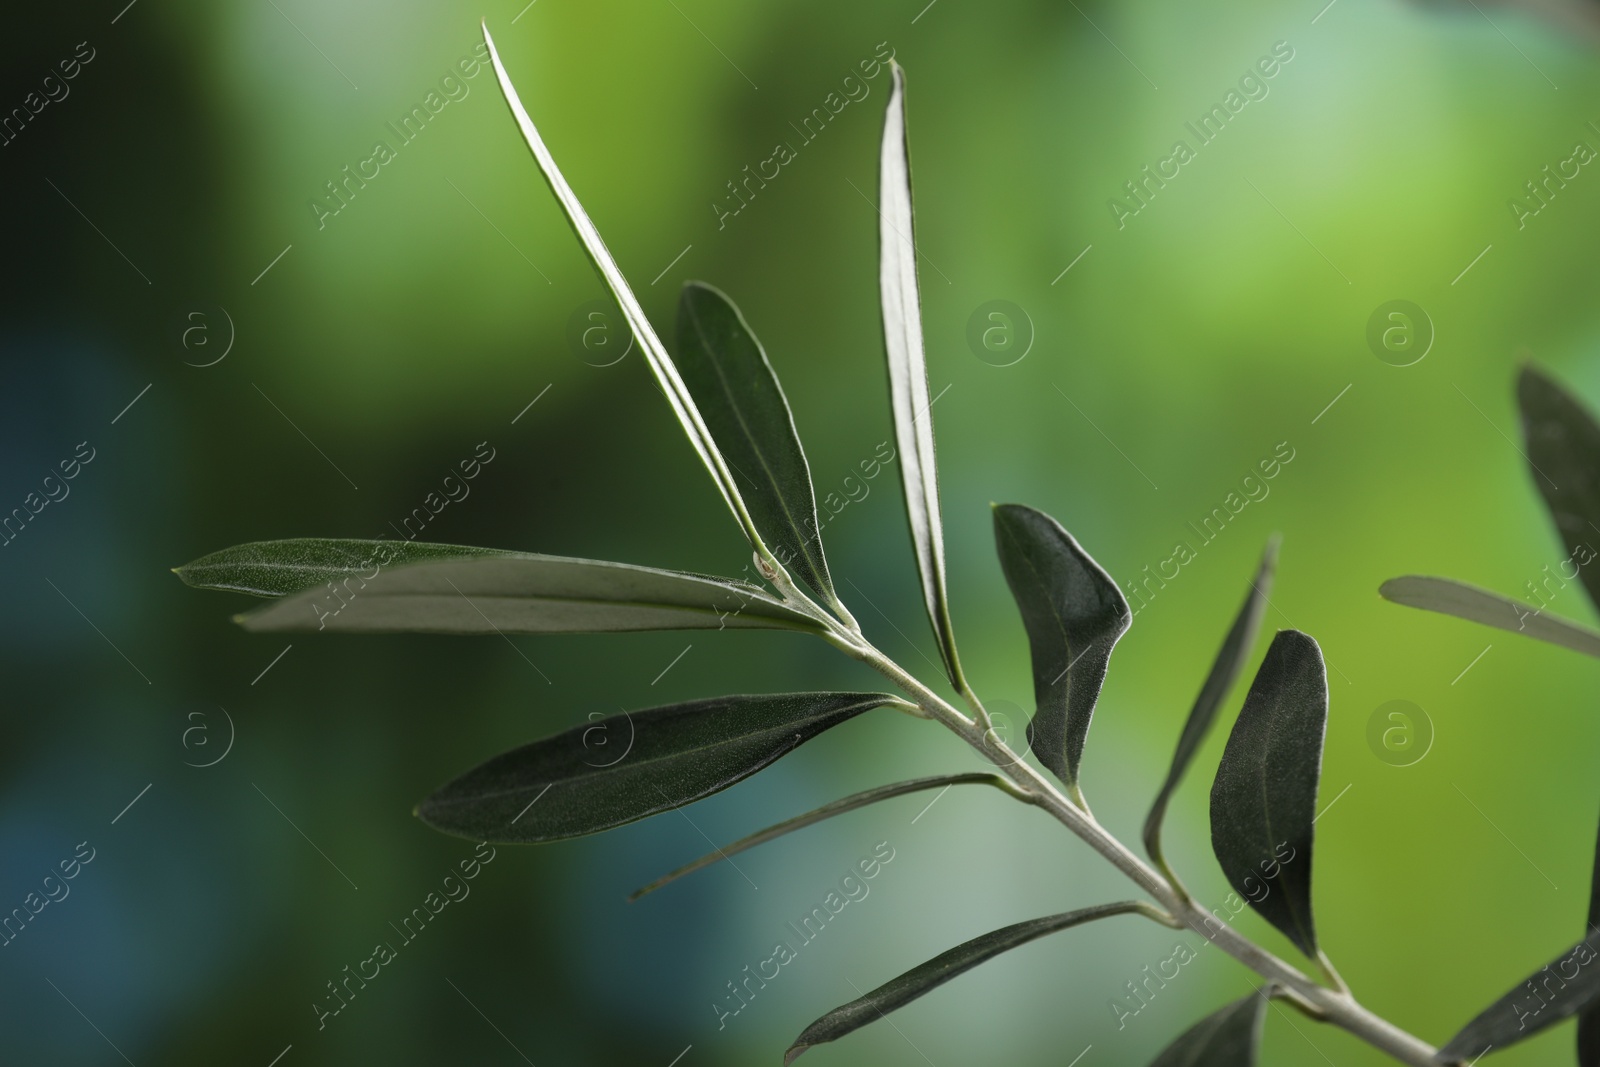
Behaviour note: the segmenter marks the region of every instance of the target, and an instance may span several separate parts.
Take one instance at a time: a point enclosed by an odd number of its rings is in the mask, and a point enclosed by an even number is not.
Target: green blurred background
[[[1599,803],[1594,665],[1566,652],[1380,602],[1375,588],[1393,574],[1442,572],[1513,594],[1564,557],[1517,453],[1511,375],[1530,356],[1600,398],[1600,338],[1593,308],[1600,179],[1588,166],[1521,228],[1507,201],[1583,142],[1600,148],[1600,64],[1580,35],[1512,12],[1374,3],[732,3],[721,0],[387,4],[261,0],[225,5],[100,1],[8,12],[0,107],[19,107],[84,40],[94,59],[0,151],[7,220],[0,506],[17,507],[84,440],[96,457],[2,554],[6,730],[0,756],[0,911],[17,906],[83,840],[96,858],[0,955],[6,1062],[630,1064],[769,1064],[814,1016],[959,941],[1002,924],[1125,894],[1104,863],[1046,819],[987,792],[905,799],[814,828],[628,906],[627,891],[719,842],[869,784],[975,766],[964,747],[932,726],[882,712],[830,733],[760,777],[690,809],[577,843],[499,851],[470,891],[322,1030],[312,1005],[472,849],[415,821],[412,803],[480,759],[603,713],[709,694],[877,684],[819,642],[769,632],[500,639],[248,636],[227,621],[244,600],[184,589],[167,568],[233,543],[292,535],[385,536],[484,441],[496,457],[425,537],[733,574],[749,557],[635,351],[610,367],[569,342],[572,321],[601,290],[483,71],[403,147],[388,129],[473,50],[485,14],[530,111],[665,335],[683,279],[708,279],[738,300],[784,379],[820,493],[836,492],[890,433],[876,292],[876,150],[888,78],[880,75],[733,218],[712,207],[885,41],[909,72],[920,248],[956,629],[975,686],[1017,716],[1032,700],[1024,636],[993,555],[987,503],[1016,500],[1051,511],[1124,582],[1156,563],[1283,441],[1294,461],[1142,611],[1114,657],[1084,770],[1100,818],[1134,840],[1183,718],[1269,534],[1286,538],[1271,623],[1314,633],[1334,667],[1316,877],[1324,945],[1367,1004],[1434,1043],[1581,934]],[[1060,935],[1007,956],[810,1059],[834,1064],[1025,1064],[1140,1065],[1202,1013],[1248,990],[1246,971],[1207,951],[1120,1030],[1109,1002],[1172,948],[1173,934],[1127,918]],[[826,528],[840,590],[884,649],[935,678],[892,466]],[[781,977],[720,1029],[713,1003],[880,841],[896,858]],[[1281,40],[1294,59],[1122,229],[1108,203]],[[1205,802],[1219,731],[1174,803],[1168,851],[1205,900],[1226,893],[1208,846]],[[1384,1063],[1341,1033],[1274,1011],[1267,1063]],[[1396,298],[1422,306],[1437,336],[1421,363],[1390,366],[1365,341],[1373,310]],[[1435,737],[1420,763],[1393,767],[1367,744],[1368,718],[1396,698],[1422,707]],[[1023,309],[1032,347],[1014,364],[968,345],[969,319],[993,299]],[[310,202],[383,139],[397,154],[321,228]],[[1568,1026],[1500,1056],[1507,1065],[1571,1062]],[[1592,609],[1573,583],[1550,610],[1588,621]],[[1252,915],[1241,926],[1283,954],[1294,950]]]

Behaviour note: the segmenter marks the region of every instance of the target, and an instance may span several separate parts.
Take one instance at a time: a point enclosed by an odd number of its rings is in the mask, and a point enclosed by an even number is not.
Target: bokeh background
[[[312,1006],[472,849],[415,821],[410,806],[438,784],[490,755],[604,712],[720,693],[877,685],[822,644],[779,633],[517,638],[250,636],[228,622],[244,599],[184,589],[167,568],[235,542],[300,535],[385,536],[485,441],[495,458],[425,537],[733,574],[749,557],[635,351],[612,365],[571,341],[573,320],[601,291],[485,72],[404,145],[388,130],[473,51],[485,15],[536,121],[664,334],[684,279],[711,280],[739,301],[783,377],[823,495],[891,438],[876,291],[876,148],[888,79],[877,77],[736,216],[718,219],[728,188],[882,46],[907,66],[925,306],[957,634],[974,684],[1017,718],[1032,699],[1024,637],[993,554],[987,503],[1016,500],[1050,510],[1121,580],[1154,566],[1284,441],[1295,458],[1141,613],[1113,659],[1084,770],[1100,818],[1134,841],[1183,719],[1269,534],[1285,536],[1272,624],[1314,633],[1334,667],[1315,887],[1324,944],[1366,1003],[1435,1043],[1582,932],[1600,798],[1595,665],[1567,652],[1381,602],[1376,586],[1396,573],[1444,573],[1514,594],[1565,558],[1519,457],[1511,378],[1528,357],[1600,399],[1595,280],[1600,178],[1589,165],[1521,225],[1508,202],[1582,143],[1600,148],[1597,52],[1572,28],[1502,7],[1414,7],[1388,0],[1008,4],[565,0],[423,3],[98,1],[8,10],[0,109],[20,108],[64,58],[94,56],[0,151],[7,251],[0,326],[0,507],[9,511],[85,441],[95,458],[0,554],[5,729],[0,748],[0,911],[17,906],[83,841],[95,858],[0,956],[0,1042],[6,1062],[112,1064],[769,1064],[811,1018],[953,944],[996,926],[1125,894],[1103,862],[1040,815],[975,790],[901,800],[799,833],[629,906],[627,891],[720,842],[861,787],[974,765],[964,747],[932,726],[882,712],[829,733],[760,777],[690,809],[580,842],[500,850],[470,890],[323,1029]],[[1110,1002],[1174,947],[1172,933],[1126,918],[1067,933],[1013,953],[841,1043],[809,1053],[816,1064],[1143,1064],[1199,1015],[1248,990],[1247,972],[1208,950],[1122,1028]],[[882,647],[934,679],[893,466],[825,531],[840,589]],[[1281,41],[1294,52],[1268,88],[1120,229],[1108,204]],[[896,857],[800,958],[723,1026],[713,1005],[879,841]],[[1193,887],[1215,903],[1226,891],[1209,851],[1205,801],[1219,730],[1173,805],[1168,848]],[[1342,1034],[1275,1010],[1266,1062],[1384,1063]],[[1373,311],[1398,298],[1421,306],[1435,336],[1424,360],[1397,368],[1366,342]],[[1369,719],[1392,699],[1422,708],[1433,740],[1420,762],[1397,767],[1367,742]],[[995,299],[1017,306],[1021,360],[968,344],[973,313]],[[381,139],[397,156],[321,224],[312,202]],[[1507,1065],[1571,1062],[1570,1025],[1500,1056]],[[1549,609],[1593,621],[1576,582]],[[1241,926],[1284,954],[1293,949],[1252,915]]]

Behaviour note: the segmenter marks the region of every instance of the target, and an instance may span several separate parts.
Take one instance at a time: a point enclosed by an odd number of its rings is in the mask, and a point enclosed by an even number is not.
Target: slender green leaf
[[[1453,579],[1425,576],[1406,576],[1387,580],[1379,589],[1380,595],[1395,603],[1464,619],[1526,636],[1591,656],[1600,657],[1600,633],[1562,618],[1544,613],[1542,609]]]
[[[1253,1067],[1257,1062],[1262,1027],[1271,992],[1270,988],[1242,998],[1203,1019],[1181,1035],[1152,1062],[1151,1067]]]
[[[419,805],[416,814],[433,828],[465,838],[513,843],[547,842],[599,832],[702,799],[753,775],[822,732],[868,710],[897,702],[899,697],[867,693],[796,693],[726,697],[688,702],[604,718],[497,756],[441,787]]]
[[[235,618],[248,630],[266,632],[322,630],[349,632],[415,632],[473,634],[606,632],[675,629],[776,628],[819,632],[818,624],[748,583],[625,564],[495,550],[384,541],[298,539],[247,544],[215,553],[177,570],[182,579],[195,586],[252,592],[278,598]]]
[[[946,591],[944,546],[931,412],[921,318],[905,110],[905,80],[902,68],[891,60],[892,83],[881,144],[880,167],[880,281],[883,323],[896,439],[907,512],[926,607],[949,679],[958,690],[966,690],[954,639]]]
[[[1472,1062],[1492,1049],[1499,1051],[1571,1016],[1600,1007],[1600,934],[1593,933],[1535,972],[1466,1025],[1436,1054],[1436,1061],[1443,1064]]]
[[[900,1008],[945,983],[1000,954],[1047,935],[1094,920],[1121,914],[1138,913],[1153,917],[1156,913],[1147,903],[1130,901],[1097,906],[1011,925],[977,937],[943,953],[849,1003],[834,1009],[807,1027],[786,1052],[785,1067],[808,1049],[818,1044],[834,1041]]]
[[[1274,537],[1266,548],[1251,587],[1230,629],[1185,723],[1167,776],[1153,804],[1144,826],[1143,837],[1148,852],[1154,860],[1164,865],[1160,841],[1161,825],[1171,797],[1210,728],[1223,701],[1248,659],[1255,642],[1267,603],[1277,561],[1278,540]]]
[[[738,309],[723,293],[705,283],[691,282],[683,287],[678,314],[678,359],[681,372],[722,455],[738,477],[742,477],[746,505],[756,525],[777,557],[827,601],[836,600],[819,534],[815,498],[809,467],[784,393],[762,347]]]
[[[933,776],[900,782],[874,788],[840,799],[774,825],[719,848],[667,874],[630,894],[629,901],[634,901],[682,877],[784,835],[833,817],[885,800],[911,793],[962,784],[986,784],[1014,793],[1016,788],[1006,779],[993,773],[970,772],[957,774]]]
[[[1212,844],[1221,866],[1232,887],[1308,956],[1318,956],[1311,897],[1314,822],[1328,707],[1325,665],[1315,640],[1295,630],[1277,633],[1256,676],[1224,750],[1211,795]]]
[[[376,576],[381,570],[421,562],[519,556],[512,551],[422,542],[326,538],[301,538],[243,544],[203,556],[173,571],[187,584],[196,588],[247,593],[259,597],[279,597],[341,580]]]
[[[1002,569],[1019,608],[1030,643],[1037,709],[1029,727],[1029,744],[1039,760],[1072,789],[1077,789],[1078,770],[1092,716],[1115,643],[1131,624],[1131,609],[1113,581],[1054,518],[1023,505],[1000,505],[993,508],[996,543]]]
[[[1589,566],[1597,557],[1596,545],[1600,545],[1600,427],[1585,406],[1553,380],[1531,366],[1524,366],[1518,378],[1518,399],[1531,474],[1546,503],[1560,536],[1592,602],[1600,606],[1600,567]]]
[[[1600,1004],[1578,1012],[1577,1033],[1577,1055],[1579,1067],[1600,1067]],[[1586,937],[1593,937],[1600,933],[1600,840],[1597,841],[1591,884],[1590,902],[1588,911]]]
[[[521,101],[504,67],[485,21],[483,35],[499,85],[523,137],[579,239],[612,294],[640,345],[651,369],[679,421],[743,531],[759,553],[769,555],[745,505],[738,486],[700,414],[694,400],[603,239],[557,165]]]

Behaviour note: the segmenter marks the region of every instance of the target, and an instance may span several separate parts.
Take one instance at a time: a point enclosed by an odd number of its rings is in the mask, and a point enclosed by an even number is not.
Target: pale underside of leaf
[[[1146,903],[1130,901],[1102,905],[1019,923],[990,932],[948,950],[849,1003],[832,1010],[806,1028],[785,1054],[786,1066],[816,1044],[833,1041],[889,1014],[954,978],[999,955],[1044,936],[1094,920],[1122,914],[1137,913],[1153,917],[1158,913]]]
[[[863,791],[819,807],[723,846],[667,874],[630,894],[629,901],[635,901],[682,877],[787,834],[836,816],[886,800],[916,792],[946,788],[960,784],[986,784],[1008,791],[1016,790],[1007,779],[995,774],[980,772],[933,776],[900,782]]]
[[[248,544],[207,556],[178,571],[189,584],[276,596],[273,601],[236,618],[251,631],[409,632],[475,634],[611,632],[668,629],[725,629],[776,628],[819,632],[819,624],[748,583],[626,564],[496,550],[378,541],[302,539]],[[323,583],[291,593],[276,592],[309,579]]]
[[[766,548],[744,504],[740,490],[710,434],[693,399],[601,235],[560,170],[523,105],[504,66],[485,22],[482,31],[499,85],[523,137],[576,234],[619,305],[671,407],[737,521],[756,550],[765,554]]]
[[[1320,649],[1310,637],[1295,630],[1278,632],[1256,676],[1225,748],[1211,792],[1212,847],[1231,886],[1306,955],[1316,957],[1318,949],[1311,899],[1314,821],[1328,706],[1326,672]]]
[[[951,624],[945,578],[945,556],[918,282],[905,110],[905,82],[903,70],[891,60],[892,83],[881,144],[880,167],[880,283],[884,333],[895,430],[906,508],[925,602],[946,671],[956,689],[965,690]]]
[[[186,584],[196,588],[240,592],[261,597],[277,597],[348,579],[371,579],[384,569],[420,562],[518,556],[514,551],[422,542],[335,538],[299,538],[241,544],[209,554],[173,570]]]
[[[726,462],[744,481],[745,504],[759,531],[778,558],[827,601],[836,599],[818,529],[816,502],[810,471],[785,395],[765,352],[739,310],[725,294],[702,282],[686,283],[680,299],[678,323],[678,365]]]
[[[1378,591],[1384,598],[1402,605],[1452,616],[1515,633],[1591,656],[1600,657],[1600,632],[1547,613],[1539,608],[1463,582],[1433,576],[1404,576],[1385,581]]]
[[[472,839],[524,844],[551,841],[599,832],[701,799],[751,776],[815,736],[870,709],[902,702],[895,696],[867,693],[796,693],[713,698],[607,717],[499,755],[447,783],[418,805],[417,815],[437,830]]]
[[[1222,702],[1247,661],[1256,639],[1269,597],[1277,560],[1278,542],[1275,537],[1266,548],[1248,593],[1227,635],[1185,723],[1171,765],[1144,825],[1143,836],[1148,853],[1158,862],[1162,862],[1160,835],[1163,818],[1171,798],[1215,719]]]

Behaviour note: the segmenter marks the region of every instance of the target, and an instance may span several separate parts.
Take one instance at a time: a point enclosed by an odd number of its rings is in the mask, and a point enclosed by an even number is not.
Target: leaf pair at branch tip
[[[1028,730],[1029,746],[1043,764],[1072,790],[1077,790],[1078,772],[1092,716],[1115,644],[1131,623],[1132,611],[1113,580],[1057,521],[1040,511],[1021,505],[996,505],[993,510],[996,545],[1003,572],[1021,614],[1030,645],[1037,708]]]
[[[1224,699],[1248,660],[1257,637],[1270,594],[1278,557],[1279,539],[1274,536],[1267,545],[1249,591],[1220,649],[1185,723],[1169,770],[1144,824],[1143,839],[1148,853],[1159,866],[1166,867],[1160,841],[1162,822],[1171,798],[1214,721]]]
[[[702,799],[755,774],[819,734],[866,711],[895,702],[897,696],[869,693],[795,693],[728,697],[692,701],[604,718],[497,756],[442,786],[417,806],[417,816],[435,829],[469,839],[499,843],[540,843],[596,833]]]
[[[794,564],[804,580],[830,603],[838,605],[816,533],[816,511],[809,471],[785,400],[763,351],[731,302],[707,285],[689,285],[682,295],[679,332],[685,376],[666,351],[611,253],[549,152],[511,82],[485,23],[482,31],[500,87],[524,139],[575,232],[620,307],[672,409],[753,548],[767,561]],[[736,467],[754,483],[752,499],[746,500],[735,473]]]
[[[891,59],[891,86],[880,150],[879,273],[883,326],[896,442],[906,509],[925,604],[948,678],[957,691],[968,692],[956,648],[948,601],[942,522],[918,280],[905,104],[905,71]]]
[[[1312,910],[1313,835],[1328,707],[1326,671],[1320,648],[1309,635],[1286,629],[1276,635],[1253,682],[1226,745],[1212,788],[1210,809],[1213,850],[1231,886],[1308,957],[1318,958],[1319,950]]]

